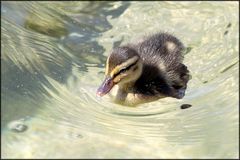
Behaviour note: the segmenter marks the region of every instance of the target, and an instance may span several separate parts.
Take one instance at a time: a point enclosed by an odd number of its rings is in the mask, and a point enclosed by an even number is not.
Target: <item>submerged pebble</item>
[[[182,109],[186,109],[191,107],[193,105],[187,104],[183,104],[179,107]]]
[[[18,120],[16,121],[10,122],[8,126],[9,129],[14,132],[20,133],[25,131],[29,128],[28,127],[27,125],[22,122],[24,121],[20,121]]]
[[[228,23],[227,28],[230,28],[232,24],[229,22],[229,25]]]
[[[224,35],[227,35],[228,34],[228,30],[227,29],[224,33]]]
[[[77,139],[75,138],[79,139],[83,138],[83,135],[79,133],[71,132],[66,135],[68,137],[66,138],[73,139]]]
[[[84,137],[80,134],[75,134],[75,136],[74,134],[75,138],[82,138]]]

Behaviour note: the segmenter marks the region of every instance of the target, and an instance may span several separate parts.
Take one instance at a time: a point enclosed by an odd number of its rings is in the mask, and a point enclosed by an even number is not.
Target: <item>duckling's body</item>
[[[129,105],[136,105],[136,104],[148,102],[156,100],[160,98],[168,97],[172,97],[180,99],[185,95],[185,91],[187,87],[187,83],[189,80],[189,72],[184,64],[182,64],[183,58],[182,54],[184,47],[182,43],[175,37],[166,33],[159,33],[148,37],[136,44],[128,44],[124,46],[115,48],[108,58],[106,66],[106,79],[98,91],[99,96],[108,93],[116,84],[115,93],[111,92],[113,97],[116,102]]]

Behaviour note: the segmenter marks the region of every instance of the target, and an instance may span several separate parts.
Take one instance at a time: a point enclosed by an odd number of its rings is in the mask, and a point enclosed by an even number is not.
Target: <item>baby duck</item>
[[[102,96],[106,94],[110,92],[113,97],[115,102],[126,105],[136,105],[142,103],[150,102],[165,97],[171,97],[179,99],[184,97],[188,82],[190,78],[189,72],[186,66],[182,64],[183,60],[183,53],[184,46],[177,38],[167,33],[158,33],[144,38],[141,42],[134,44],[129,44],[115,48],[109,56],[106,63],[105,79],[97,91],[97,96]],[[112,93],[111,91],[113,87],[116,88],[116,92]]]

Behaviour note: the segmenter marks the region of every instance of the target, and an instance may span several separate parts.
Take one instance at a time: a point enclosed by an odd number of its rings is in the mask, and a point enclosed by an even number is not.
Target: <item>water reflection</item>
[[[239,59],[238,54],[239,50],[238,29],[238,8],[235,2],[143,2],[89,2],[85,1],[64,3],[60,2],[2,2],[1,11],[1,51],[2,55],[1,64],[1,93],[2,154],[4,158],[111,158],[235,158],[239,155],[238,118]],[[185,62],[193,75],[184,100],[177,100],[169,98],[132,108],[113,104],[108,97],[101,99],[95,97],[96,88],[103,78],[105,61],[112,47],[127,42],[131,39],[136,40],[145,33],[151,33],[161,30],[172,32],[183,41],[187,48]]]

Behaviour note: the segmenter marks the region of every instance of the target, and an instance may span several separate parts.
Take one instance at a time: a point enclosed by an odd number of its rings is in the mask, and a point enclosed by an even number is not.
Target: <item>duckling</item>
[[[110,95],[116,103],[119,103],[125,105],[134,105],[154,101],[166,97],[171,97],[181,99],[184,97],[187,86],[190,76],[188,69],[183,63],[183,53],[184,45],[175,37],[167,33],[159,33],[152,35],[145,38],[140,42],[133,44],[127,44],[113,49],[106,62],[105,79],[97,91],[97,96],[103,96],[106,94],[111,93]],[[115,88],[115,93],[109,92]]]

